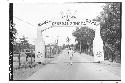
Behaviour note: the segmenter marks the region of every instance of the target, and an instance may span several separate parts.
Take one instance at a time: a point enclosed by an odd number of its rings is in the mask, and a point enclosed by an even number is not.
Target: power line
[[[24,21],[24,20],[18,17],[14,16],[12,16],[19,20],[30,25],[34,27],[38,27],[37,26],[33,25],[29,22],[28,21]],[[41,31],[44,31],[48,29],[53,28],[53,26],[49,27]],[[46,22],[46,21],[45,20],[45,22]],[[49,22],[50,22],[50,21],[49,20]]]
[[[34,25],[27,21],[25,21],[22,19],[18,17],[14,16],[12,16],[19,20],[30,25],[34,27],[38,27]]]

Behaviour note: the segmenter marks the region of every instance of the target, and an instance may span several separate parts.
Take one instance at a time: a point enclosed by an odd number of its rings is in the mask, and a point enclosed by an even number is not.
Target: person
[[[69,51],[68,49],[68,55],[69,53],[70,49]]]
[[[71,48],[69,52],[70,56],[70,63],[72,66],[72,59],[74,55],[74,52]]]

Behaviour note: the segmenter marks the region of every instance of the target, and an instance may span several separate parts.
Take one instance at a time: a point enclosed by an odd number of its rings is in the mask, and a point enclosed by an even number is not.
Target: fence
[[[54,58],[55,56],[61,52],[61,48],[58,46],[45,46],[45,58]]]
[[[27,57],[27,54],[23,52],[17,54],[13,54],[13,70],[19,69],[22,68],[32,67],[35,66],[35,57],[32,57],[30,56],[34,54],[32,53],[31,52],[29,57]]]

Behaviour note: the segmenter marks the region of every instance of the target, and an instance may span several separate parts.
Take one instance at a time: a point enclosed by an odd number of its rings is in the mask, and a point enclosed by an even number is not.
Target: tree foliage
[[[121,37],[121,33],[120,32],[121,28],[120,23],[121,19],[120,21],[120,14],[121,16],[120,11],[120,3],[109,3],[111,4],[106,4],[106,5],[103,9],[104,11],[101,17],[103,17],[103,24],[101,26],[101,31],[102,29],[101,33],[104,41],[108,43],[109,44],[119,43],[117,42],[120,41]]]
[[[30,45],[28,41],[24,35],[21,39],[20,37],[20,42],[21,40],[20,44],[20,48],[23,49],[30,49]]]
[[[32,44],[29,43],[25,36],[24,35],[21,39],[20,37],[19,40],[21,42],[16,41],[17,37],[16,34],[17,36],[17,29],[15,27],[16,24],[11,24],[10,29],[10,37],[11,35],[10,40],[12,41],[13,47],[13,53],[18,53],[22,50],[27,49],[33,49]]]
[[[9,32],[10,36],[10,40],[11,40],[13,44],[15,42],[17,38],[16,39],[17,29],[15,28],[15,24],[14,23],[10,23],[10,34]]]
[[[96,17],[98,18],[96,20],[101,22],[101,35],[104,42],[105,48],[104,47],[105,51],[106,54],[107,50],[110,50],[110,53],[108,52],[110,56],[111,58],[112,56],[112,62],[114,58],[115,59],[119,54],[120,56],[121,45],[120,47],[121,41],[121,3],[107,3],[103,8],[103,12],[102,12],[100,17]]]
[[[13,44],[13,49],[14,53],[18,53],[22,51],[24,51],[24,49],[33,49],[32,44],[29,43],[25,36],[21,37],[23,38],[19,38],[19,41],[21,42],[15,42],[14,46]]]
[[[76,41],[78,41],[78,45],[77,43],[76,47],[78,50],[80,47],[80,42],[81,44],[82,50],[87,49],[89,45],[90,46],[93,42],[93,40],[95,35],[94,30],[90,29],[89,28],[85,26],[86,27],[81,27],[80,29],[76,28],[76,31],[75,31],[71,34],[76,37]]]
[[[81,27],[80,29],[76,29],[76,30],[77,31],[73,32],[73,36],[75,36],[77,41],[79,41],[77,42],[81,41],[86,44],[87,43],[91,44],[93,39],[94,39],[94,31],[93,30],[88,28],[89,27]]]
[[[104,43],[104,46],[105,58],[111,59],[112,61],[118,59],[119,56],[120,58],[121,44],[121,3],[106,3],[106,4],[103,8],[103,12],[100,13],[102,14],[95,19],[92,20],[97,21],[101,22],[100,23],[101,31],[100,29],[101,33],[101,36]],[[79,41],[80,42],[82,42],[82,46],[87,43],[88,45],[88,43],[91,44],[94,37],[93,31],[87,28],[83,27],[81,28],[76,30],[73,34],[73,36],[75,36],[77,41],[78,41],[77,47],[79,47],[79,43],[80,45]]]

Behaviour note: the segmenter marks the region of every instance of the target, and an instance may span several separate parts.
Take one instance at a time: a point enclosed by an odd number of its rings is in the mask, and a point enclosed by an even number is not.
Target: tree
[[[17,31],[15,27],[16,24],[12,23],[14,24],[10,23],[10,37],[11,35],[10,40],[14,41],[12,43],[17,39],[16,37]]]
[[[20,49],[23,49],[21,50],[26,49],[30,49],[30,45],[28,41],[24,35],[21,39],[20,37],[20,42],[21,40],[20,45]]]
[[[121,3],[107,3],[103,8],[103,12],[102,12],[100,17],[96,17],[98,18],[96,20],[101,22],[101,35],[104,42],[104,50],[106,54],[105,53],[106,58],[110,59],[111,57],[112,61],[116,58],[116,57],[120,55],[121,48],[120,43],[121,45],[121,23],[120,25],[121,21]],[[110,53],[109,51],[110,49]]]
[[[68,42],[68,46],[70,49],[69,42],[70,42],[70,38],[68,36],[66,39],[66,42]]]
[[[16,34],[17,36],[17,29],[15,27],[16,24],[12,23],[10,23],[10,39],[13,49],[13,53],[18,53],[17,45],[18,47],[17,43],[16,38],[17,40]]]
[[[76,28],[76,31],[75,31],[71,34],[76,37],[76,41],[78,41],[78,44],[76,45],[76,49],[79,49],[80,51],[80,47],[82,51],[89,48],[87,47],[93,44],[92,43],[94,38],[95,33],[94,35],[94,30],[90,29],[89,28],[85,26],[86,27],[81,27],[80,29]]]
[[[78,29],[74,32],[73,31],[73,36],[75,36],[77,41],[79,41],[77,42],[81,41],[86,44],[86,43],[91,44],[93,39],[94,39],[94,31],[93,30],[88,28],[89,27],[80,27],[82,28]]]

